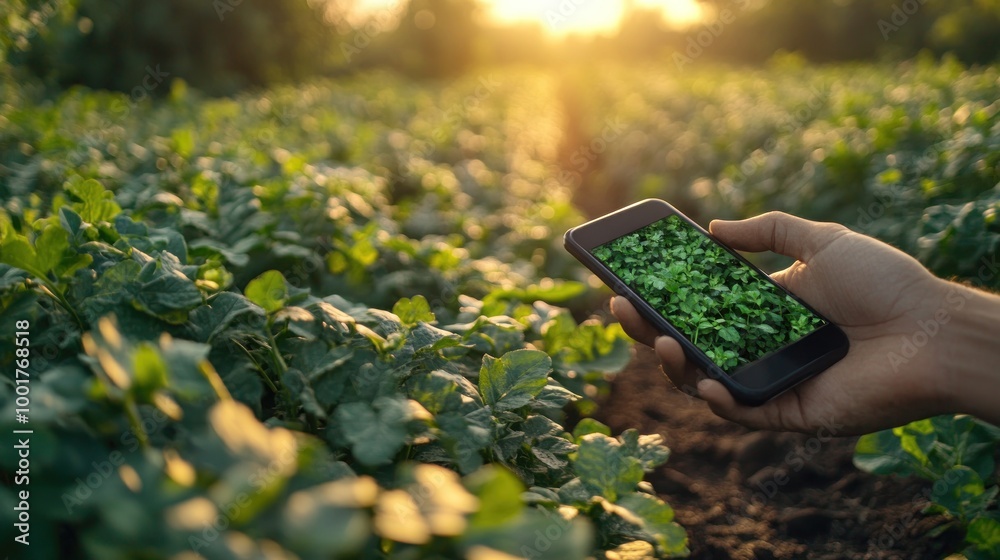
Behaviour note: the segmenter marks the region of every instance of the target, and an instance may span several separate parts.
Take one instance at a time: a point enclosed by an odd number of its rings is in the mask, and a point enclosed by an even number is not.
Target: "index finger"
[[[654,347],[656,338],[662,335],[659,331],[644,319],[627,299],[621,296],[615,296],[611,302],[611,311],[621,324],[626,333],[635,340],[650,347]]]

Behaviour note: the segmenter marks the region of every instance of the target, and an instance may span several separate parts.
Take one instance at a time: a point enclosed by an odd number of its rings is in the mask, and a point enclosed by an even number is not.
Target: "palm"
[[[773,277],[844,329],[850,340],[851,348],[847,356],[824,373],[780,396],[762,407],[767,423],[763,427],[800,431],[810,431],[824,425],[844,425],[841,435],[870,432],[881,427],[901,424],[914,419],[907,417],[906,411],[893,406],[901,395],[915,395],[927,391],[926,380],[933,378],[937,367],[930,352],[907,359],[902,342],[919,332],[919,321],[930,319],[944,304],[941,284],[912,258],[868,237],[846,231],[834,238],[805,262],[799,261]]]

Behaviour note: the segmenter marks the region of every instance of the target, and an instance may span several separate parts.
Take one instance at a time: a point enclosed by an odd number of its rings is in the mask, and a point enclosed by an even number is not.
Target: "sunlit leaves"
[[[566,404],[598,394],[630,356],[621,328],[593,319],[578,323],[573,314],[542,302],[570,301],[584,292],[580,269],[549,237],[580,219],[559,188],[497,188],[512,173],[486,153],[456,165],[418,157],[419,145],[432,133],[409,125],[408,110],[425,113],[415,121],[440,119],[391,87],[388,99],[337,85],[301,97],[299,89],[202,103],[195,95],[132,107],[127,117],[104,130],[79,135],[123,99],[80,89],[38,111],[19,106],[6,113],[25,151],[17,151],[0,218],[0,285],[7,315],[32,319],[32,350],[45,357],[32,390],[47,405],[32,413],[34,436],[48,452],[37,457],[42,484],[68,496],[116,451],[126,462],[80,503],[46,505],[33,515],[33,541],[58,543],[56,527],[69,541],[65,554],[115,557],[139,541],[151,558],[187,550],[210,556],[331,558],[380,555],[488,558],[522,555],[536,545],[536,529],[557,535],[546,554],[554,558],[578,559],[599,555],[606,542],[647,537],[616,532],[588,501],[560,503],[557,489],[578,477],[573,462],[578,448],[563,426]],[[358,115],[360,109],[400,115],[390,129]],[[476,134],[497,148],[508,134],[483,130]],[[396,191],[396,180],[421,186],[412,192]],[[389,133],[402,161],[384,151]],[[0,400],[12,401],[12,386],[0,384]],[[469,128],[464,107],[453,134]],[[542,136],[518,140],[523,147],[547,142]],[[537,129],[539,117],[512,116]],[[525,497],[529,484],[545,503]]]
[[[551,358],[543,352],[527,350],[519,350],[505,354],[498,359],[487,355],[483,359],[483,364],[480,374],[479,388],[485,402],[498,410],[508,410],[521,407],[529,403],[531,399],[539,393],[546,384],[551,367]]]
[[[122,211],[115,201],[113,193],[107,190],[97,181],[93,179],[67,182],[66,190],[78,201],[72,204],[73,209],[85,222],[94,223],[110,221]]]
[[[404,298],[398,301],[394,306],[392,312],[398,316],[403,324],[409,326],[414,326],[419,322],[434,322],[435,318],[425,297],[420,294],[412,298]]]
[[[379,488],[373,479],[366,477],[342,479],[296,492],[288,498],[281,521],[285,535],[304,550],[314,554],[344,554],[356,551],[364,544],[371,530],[370,516],[360,508],[372,507],[377,499]]]
[[[468,523],[466,515],[479,510],[479,500],[464,488],[454,472],[435,465],[417,464],[406,477],[413,480],[405,489],[390,490],[381,495],[376,506],[375,525],[376,531],[385,538],[409,544],[423,544],[433,536],[455,536],[463,533]]]
[[[245,291],[247,298],[261,307],[269,314],[275,313],[283,308],[288,299],[288,288],[284,277],[280,272],[272,270],[264,273],[250,282],[247,286]]]
[[[622,451],[620,442],[603,434],[590,434],[582,437],[579,443],[579,448],[574,465],[582,483],[590,492],[614,501],[620,496],[632,491],[643,478],[643,469],[640,461]]]
[[[466,482],[480,503],[480,509],[472,516],[471,525],[477,529],[498,527],[518,517],[523,511],[525,507],[520,494],[525,490],[522,484],[510,471],[492,466],[481,469],[469,477]]]
[[[640,493],[633,493],[623,498],[616,504],[633,516],[628,520],[636,525],[638,529],[638,534],[653,541],[659,550],[670,555],[686,554],[686,535],[684,529],[673,521],[674,517],[673,509],[667,504],[656,497]]]
[[[54,271],[61,275],[67,275],[90,263],[90,256],[67,254],[70,248],[69,235],[65,229],[57,224],[42,225],[42,230],[33,233],[34,240],[32,244],[30,237],[16,233],[7,215],[0,211],[0,262],[19,268],[45,279],[49,273]]]
[[[966,541],[970,547],[965,551],[968,558],[986,558],[1000,548],[1000,527],[994,513],[989,513],[1000,491],[996,484],[994,454],[1000,439],[1000,429],[968,416],[941,416],[917,421],[900,427],[862,436],[856,445],[854,463],[861,469],[879,474],[918,475],[933,482],[929,497],[932,503],[930,510],[955,517],[961,524],[968,526]]]
[[[964,551],[964,555],[970,560],[983,560],[996,557],[1000,552],[1000,515],[994,512],[973,520],[969,525],[966,535],[966,541],[970,546]]]

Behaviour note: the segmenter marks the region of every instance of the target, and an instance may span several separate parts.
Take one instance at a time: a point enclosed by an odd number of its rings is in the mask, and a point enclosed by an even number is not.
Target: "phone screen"
[[[736,257],[675,214],[592,249],[592,254],[726,372],[730,374],[743,365],[753,362],[813,332],[827,323],[756,270]]]

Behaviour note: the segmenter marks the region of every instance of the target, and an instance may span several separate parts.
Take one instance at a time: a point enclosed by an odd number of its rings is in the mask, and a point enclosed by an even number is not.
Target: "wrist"
[[[940,390],[948,410],[971,415],[993,424],[1000,424],[1000,296],[955,283],[948,283],[945,299],[945,319],[948,323],[943,322],[941,342],[938,347],[943,373]]]

